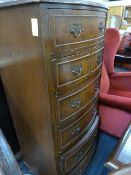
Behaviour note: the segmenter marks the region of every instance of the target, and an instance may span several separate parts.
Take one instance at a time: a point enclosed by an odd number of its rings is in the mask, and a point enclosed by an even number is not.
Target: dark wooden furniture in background
[[[97,111],[97,103],[99,88],[99,84],[102,61],[102,55],[104,40],[104,35],[107,12],[107,8],[103,5],[81,1],[65,0],[55,0],[51,1],[45,0],[38,1],[32,0],[25,1],[9,1],[5,3],[1,3],[0,16],[0,44],[1,74],[2,80],[7,97],[10,109],[24,158],[31,165],[36,165],[40,175],[48,175],[63,174],[78,175],[82,174],[89,163],[95,150],[98,120]]]
[[[115,57],[115,64],[125,68],[131,69],[131,56],[127,56],[123,54],[124,55],[117,54]]]
[[[17,154],[20,150],[20,149],[16,135],[12,121],[11,116],[8,105],[4,90],[1,79],[0,77],[0,127],[2,130],[6,138],[12,149],[13,153],[17,155]]]
[[[23,174],[20,169],[16,160],[15,159],[11,149],[6,140],[3,134],[1,128],[0,131],[0,175],[21,175]]]
[[[127,164],[129,165],[125,165],[117,170],[110,173],[109,175],[131,175],[131,164]]]
[[[7,142],[5,137],[1,129],[0,130],[0,175],[38,175],[37,172],[36,172],[30,167],[28,167],[28,174],[23,173],[19,166],[18,162],[17,162],[11,149],[8,143]],[[24,161],[23,164],[24,166]]]
[[[119,170],[120,168],[121,172],[122,175],[123,169],[124,168],[126,168],[127,171],[131,169],[128,164],[130,164],[131,166],[131,123],[130,125],[125,133],[123,137],[119,142],[119,144],[117,145],[115,149],[111,155],[109,159],[105,165],[108,168],[112,170]],[[127,168],[126,166],[127,164]],[[126,172],[125,170],[124,172]]]

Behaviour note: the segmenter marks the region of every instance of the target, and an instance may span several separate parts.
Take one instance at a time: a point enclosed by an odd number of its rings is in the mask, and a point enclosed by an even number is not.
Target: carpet
[[[114,148],[117,143],[118,139],[114,137],[103,132],[100,132],[98,138],[98,142],[96,151],[91,162],[89,166],[86,170],[84,174],[85,175],[106,175],[108,174],[108,170],[104,167],[104,164],[108,158],[108,157]],[[30,172],[29,173],[29,169],[27,165],[21,160],[19,163],[21,169],[24,174],[26,174],[30,173],[32,175],[36,175],[36,173]]]
[[[100,132],[99,135],[98,139],[98,143],[96,151],[94,156],[93,157],[93,158],[89,166],[85,172],[84,175],[107,175],[109,171],[108,170],[105,166],[104,168],[104,164],[108,158],[110,154],[113,150],[117,143],[118,139],[110,135],[103,132]]]

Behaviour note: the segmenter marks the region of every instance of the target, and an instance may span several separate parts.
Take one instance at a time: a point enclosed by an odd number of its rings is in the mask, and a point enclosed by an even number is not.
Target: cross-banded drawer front
[[[99,74],[92,82],[83,88],[73,94],[70,95],[63,98],[58,99],[58,105],[59,117],[59,121],[63,121],[67,119],[72,117],[74,114],[82,109],[97,95],[99,90],[98,88],[99,78]]]
[[[64,15],[62,16],[54,16],[54,25],[55,37],[55,41],[56,45],[60,45],[67,44],[80,41],[84,41],[89,40],[100,37],[102,35],[103,35],[105,24],[105,15],[102,16],[92,15],[78,16]]]
[[[68,87],[74,84],[75,83],[79,84],[82,82],[89,80],[91,76],[95,71],[99,70],[100,66],[102,63],[102,61],[103,47],[100,48],[101,44],[102,46],[101,41],[100,43],[92,45],[92,49],[91,46],[88,49],[88,54],[82,54],[84,53],[79,54],[56,59],[55,58],[53,62],[52,60],[52,73],[53,75],[56,88],[61,88]]]
[[[58,87],[74,81],[78,80],[84,76],[88,75],[91,71],[90,64],[91,54],[89,54],[89,55],[74,59],[74,60],[63,62],[57,64],[57,76],[58,82],[57,82],[58,84],[57,85]]]
[[[98,39],[104,35],[105,27],[105,23],[106,13],[104,12],[89,11],[83,10],[68,10],[65,12],[64,10],[56,9],[57,10],[54,9],[50,10],[49,11],[49,17],[51,26],[49,28],[50,33],[51,31],[53,43],[54,46],[53,47],[57,49],[60,47],[67,47],[71,46],[75,44],[78,45],[81,43],[81,45],[86,42]]]
[[[66,157],[65,162],[65,166],[66,172],[69,172],[77,163],[78,165],[78,161],[79,163],[82,159],[90,149],[92,145],[93,144],[96,137],[97,132],[94,132],[86,142],[79,148],[71,154],[69,155],[71,156]]]
[[[89,110],[82,115],[80,119],[75,122],[67,127],[61,130],[60,131],[60,136],[61,148],[62,150],[69,146],[72,143],[77,140],[79,136],[83,134],[84,132],[88,130],[88,129],[92,123],[96,114],[96,107],[97,103],[96,102],[88,109]]]
[[[78,166],[70,172],[69,175],[83,175],[85,170],[86,170],[88,166],[91,161],[94,154],[96,147],[96,143],[97,145],[96,141],[95,141],[91,148],[84,158],[82,160],[80,163],[81,164],[76,165]]]
[[[103,49],[104,45],[104,36],[100,38],[99,38],[96,42],[92,44],[93,43],[88,43],[81,47],[81,46],[74,49],[69,48],[67,49],[61,49],[60,52],[54,53],[52,53],[51,57],[53,60],[56,59],[57,59],[57,60],[61,58],[61,59],[63,58],[65,59],[62,59],[66,61],[68,57],[69,57],[68,61],[73,59],[74,56],[76,55],[83,54],[84,56],[87,55],[91,54],[92,52],[97,51]],[[70,58],[72,55],[72,59],[70,59]]]
[[[68,151],[63,154],[62,155],[60,161],[61,161],[61,165],[63,166],[64,173],[70,174],[71,170],[75,168],[77,165],[78,164],[82,161],[83,158],[88,157],[90,159],[89,157],[90,153],[89,153],[93,146],[96,139],[97,133],[98,118],[96,117],[95,121],[94,122],[93,127],[92,125],[89,132],[87,132],[87,133],[75,146],[71,148],[72,149]],[[79,144],[80,142],[80,146]]]
[[[70,16],[66,15],[64,16],[56,16],[55,19],[55,26],[58,26],[56,27],[55,28],[55,33],[56,39],[55,37],[56,45],[58,45],[65,44],[79,41],[83,41],[88,40],[99,37],[100,36],[103,34],[105,25],[105,15],[104,17],[87,15],[83,16]]]

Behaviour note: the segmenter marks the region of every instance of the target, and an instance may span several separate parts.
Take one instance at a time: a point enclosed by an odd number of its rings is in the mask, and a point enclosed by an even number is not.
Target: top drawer
[[[64,10],[56,9],[58,10],[50,9],[49,12],[49,29],[51,40],[53,40],[53,47],[56,48],[62,47],[62,46],[70,48],[74,45],[76,45],[75,46],[80,44],[82,45],[87,42],[94,41],[99,38],[103,37],[104,34],[105,24],[106,13],[104,12],[91,11],[81,10]]]

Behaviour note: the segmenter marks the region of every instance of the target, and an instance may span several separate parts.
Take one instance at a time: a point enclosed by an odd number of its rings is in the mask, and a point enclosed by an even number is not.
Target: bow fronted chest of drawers
[[[29,165],[34,166],[40,175],[53,175],[60,174],[81,175],[87,167],[92,157],[96,147],[97,129],[99,118],[97,115],[97,106],[102,60],[102,55],[104,44],[104,36],[106,21],[107,9],[104,5],[82,1],[64,0],[40,0],[8,1],[0,4],[0,48],[1,76],[15,128],[22,151],[23,156]]]

